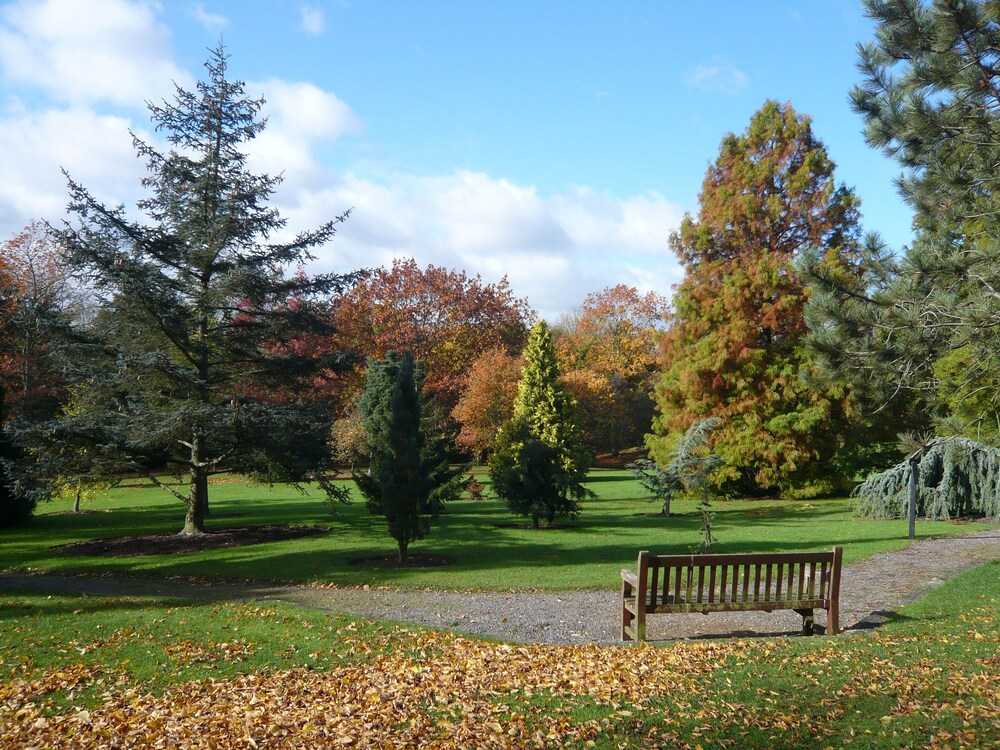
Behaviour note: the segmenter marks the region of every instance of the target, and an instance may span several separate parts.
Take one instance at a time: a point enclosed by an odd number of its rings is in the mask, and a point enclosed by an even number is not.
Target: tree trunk
[[[407,544],[402,542],[398,542],[398,559],[401,564],[406,556]]]
[[[75,499],[73,512],[77,514],[81,512],[81,499],[82,489],[79,483],[76,489],[75,495]]]
[[[189,491],[188,506],[183,529],[180,535],[197,535],[205,532],[204,519],[204,513],[208,506],[207,495],[208,491],[207,476],[207,467],[203,464],[202,447],[203,436],[196,431],[192,437],[191,450],[191,461]]]
[[[533,524],[533,528],[538,529],[540,525],[540,513],[534,513],[532,518]]]
[[[201,505],[201,515],[202,519],[210,518],[210,513],[208,489],[208,476],[207,472],[203,472],[198,479],[199,484],[198,491],[199,501]]]

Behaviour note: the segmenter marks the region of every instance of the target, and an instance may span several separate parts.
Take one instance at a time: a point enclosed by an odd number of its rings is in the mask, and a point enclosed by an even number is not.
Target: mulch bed
[[[201,535],[187,536],[176,534],[163,534],[119,537],[76,542],[52,547],[52,551],[65,555],[76,556],[90,556],[119,557],[200,551],[265,543],[319,535],[327,532],[326,527],[301,525],[262,525],[211,531]]]

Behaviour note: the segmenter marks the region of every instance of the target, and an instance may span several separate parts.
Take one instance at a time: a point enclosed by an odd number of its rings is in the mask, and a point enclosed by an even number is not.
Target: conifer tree
[[[850,266],[857,237],[857,200],[849,189],[834,182],[834,166],[821,142],[813,134],[809,117],[799,116],[791,107],[771,101],[755,114],[743,135],[727,134],[703,182],[698,216],[685,218],[670,242],[686,273],[674,296],[675,312],[662,344],[663,374],[656,388],[657,416],[649,443],[654,458],[663,466],[678,437],[699,418],[721,417],[713,445],[726,462],[718,476],[734,480],[746,475],[760,487],[786,486],[802,480],[810,463],[835,451],[843,422],[844,394],[833,388],[817,388],[807,381],[813,366],[804,341],[807,330],[803,309],[809,292],[794,263],[807,248],[817,248],[826,261],[839,267]]]
[[[825,366],[859,392],[868,389],[872,403],[880,407],[901,392],[932,418],[939,406],[964,423],[949,426],[970,436],[995,442],[1000,429],[1000,240],[1000,79],[996,53],[1000,46],[1000,7],[994,2],[942,0],[864,0],[868,16],[875,22],[875,38],[859,47],[861,82],[852,92],[853,105],[864,118],[866,141],[895,159],[903,169],[897,186],[915,212],[916,240],[908,248],[892,249],[874,235],[865,244],[865,275],[845,278],[814,267],[816,293],[811,311],[815,340]]]
[[[13,442],[5,424],[7,415],[4,386],[0,381],[0,528],[15,526],[27,520],[34,510],[36,503],[33,495],[16,486],[15,477],[15,465],[20,456],[20,452]]]
[[[514,418],[525,417],[533,434],[555,450],[564,469],[572,473],[586,466],[588,457],[583,450],[575,420],[574,404],[559,382],[560,371],[549,328],[544,320],[540,320],[532,328],[522,356],[524,360],[514,407]]]
[[[371,512],[385,517],[390,535],[397,541],[399,560],[403,560],[411,543],[425,536],[447,500],[456,498],[464,488],[465,480],[462,469],[449,466],[443,440],[424,411],[421,394],[424,379],[423,368],[414,363],[411,353],[399,357],[391,351],[383,360],[369,361],[366,386],[359,404],[369,449],[369,473],[353,476]]]
[[[869,476],[852,493],[857,499],[858,515],[876,518],[900,518],[906,515],[913,469],[917,472],[916,513],[932,519],[945,519],[974,515],[996,518],[1000,513],[1000,450],[960,437],[936,437],[931,440],[915,455],[886,470]]]
[[[148,105],[156,130],[164,132],[168,151],[133,136],[134,149],[148,163],[147,196],[137,204],[147,221],[136,221],[121,207],[109,208],[71,178],[69,210],[77,217],[57,234],[69,268],[89,281],[100,299],[95,325],[74,331],[75,344],[63,350],[65,369],[73,377],[77,408],[45,429],[55,445],[84,440],[120,471],[146,471],[152,480],[163,465],[189,478],[187,494],[163,485],[187,505],[183,534],[203,532],[210,474],[230,470],[268,481],[298,481],[321,476],[326,463],[329,409],[308,395],[310,379],[323,368],[343,365],[343,356],[303,357],[294,343],[308,334],[331,333],[326,299],[352,282],[353,276],[285,274],[311,258],[310,249],[329,241],[342,217],[281,243],[272,238],[286,223],[268,201],[281,178],[249,172],[245,148],[266,126],[259,114],[263,101],[246,97],[243,83],[227,77],[227,54],[220,44],[206,62],[207,77],[193,92],[177,87],[174,101]],[[60,476],[60,450],[41,455],[50,476]]]
[[[543,517],[549,523],[559,517],[575,517],[579,512],[579,502],[590,494],[584,485],[589,458],[583,446],[575,420],[573,402],[559,384],[559,369],[549,329],[544,321],[538,321],[531,330],[523,355],[524,361],[512,418],[501,427],[488,464],[494,491],[513,513],[531,517],[536,528]]]

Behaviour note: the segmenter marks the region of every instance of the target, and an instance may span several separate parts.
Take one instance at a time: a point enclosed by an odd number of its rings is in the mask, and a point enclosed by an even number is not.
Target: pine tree
[[[897,253],[873,235],[865,244],[866,273],[860,278],[842,277],[812,268],[817,292],[812,314],[817,345],[826,367],[859,390],[868,389],[871,401],[880,407],[902,392],[928,417],[941,405],[964,421],[963,433],[994,441],[1000,417],[1000,245],[1000,74],[995,61],[1000,44],[1000,7],[994,2],[943,0],[866,0],[865,8],[875,23],[875,39],[859,47],[862,82],[851,94],[855,108],[864,118],[867,143],[896,159],[904,171],[898,181],[900,191],[915,211],[916,241]]]
[[[271,239],[286,223],[268,201],[280,178],[248,172],[245,146],[265,128],[259,114],[263,101],[245,97],[243,83],[227,78],[227,55],[221,44],[206,61],[207,78],[192,92],[177,87],[174,101],[148,105],[157,130],[164,131],[170,150],[163,152],[133,135],[134,148],[147,162],[149,196],[137,204],[149,223],[134,221],[123,207],[108,208],[82,186],[70,179],[70,210],[77,218],[58,233],[68,267],[90,280],[101,301],[94,326],[74,332],[77,344],[64,350],[66,368],[75,381],[76,409],[46,429],[59,441],[85,440],[120,470],[146,471],[152,479],[163,464],[190,478],[187,495],[163,486],[187,504],[183,534],[202,533],[208,500],[208,476],[232,470],[267,481],[299,481],[320,476],[327,462],[328,409],[309,395],[310,379],[324,367],[340,367],[344,358],[334,353],[325,359],[301,355],[294,342],[312,333],[331,333],[325,298],[354,281],[352,276],[285,274],[310,259],[309,249],[329,241],[345,215],[283,243]],[[51,477],[60,474],[58,450],[44,457]]]
[[[513,513],[531,517],[536,528],[543,519],[550,523],[560,517],[575,518],[580,509],[579,502],[590,494],[584,485],[589,458],[583,446],[575,420],[573,402],[559,384],[559,369],[549,330],[544,321],[538,321],[531,330],[523,356],[524,361],[512,418],[501,427],[489,461],[489,467],[494,491]]]
[[[371,512],[385,517],[390,535],[397,541],[399,560],[405,559],[409,545],[427,534],[433,519],[437,517],[446,502],[460,495],[465,485],[463,469],[449,466],[445,445],[439,431],[433,428],[432,418],[425,414],[421,395],[424,377],[423,368],[414,362],[412,354],[407,353],[400,357],[390,351],[383,360],[369,361],[366,386],[359,403],[369,449],[369,473],[353,476]]]
[[[658,463],[664,464],[677,438],[698,418],[719,417],[723,420],[715,435],[715,448],[726,461],[720,476],[733,480],[745,474],[761,487],[786,486],[802,481],[818,458],[834,454],[844,420],[844,394],[835,388],[818,388],[808,381],[813,365],[805,345],[806,325],[803,310],[809,292],[794,263],[807,248],[816,248],[828,263],[849,268],[857,237],[857,201],[852,192],[833,180],[834,165],[821,142],[813,134],[809,118],[798,115],[791,106],[768,102],[752,118],[746,133],[724,137],[719,156],[705,175],[697,218],[686,217],[670,242],[685,269],[685,277],[674,295],[675,313],[662,343],[663,375],[655,390],[658,414],[648,443]]]
[[[652,499],[662,501],[661,515],[669,518],[672,499],[685,492],[701,493],[708,490],[712,473],[718,469],[722,458],[708,448],[712,431],[716,429],[721,421],[717,417],[695,421],[689,429],[679,437],[675,446],[668,454],[668,459],[663,467],[648,459],[642,459],[627,466]]]

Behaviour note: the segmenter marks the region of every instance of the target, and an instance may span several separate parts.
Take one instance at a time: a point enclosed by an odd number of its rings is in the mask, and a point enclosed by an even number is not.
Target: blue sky
[[[857,188],[866,230],[878,231],[896,248],[910,240],[910,213],[895,193],[896,165],[864,144],[860,119],[849,109],[848,92],[857,79],[855,45],[871,37],[872,27],[856,2],[845,0],[722,2],[509,2],[386,0],[144,2],[137,0],[17,0],[0,5],[0,171],[0,236],[9,236],[32,218],[61,219],[66,191],[60,166],[109,201],[135,202],[142,170],[131,150],[128,128],[154,140],[143,101],[170,95],[172,80],[189,87],[201,74],[206,51],[222,37],[231,52],[231,74],[268,99],[269,128],[250,152],[256,168],[286,175],[276,200],[295,230],[311,226],[352,206],[355,211],[335,241],[318,253],[316,269],[339,270],[388,263],[394,255],[479,273],[490,282],[506,274],[514,290],[550,319],[580,303],[587,293],[621,282],[667,294],[681,276],[666,239],[685,211],[695,212],[701,180],[725,133],[742,130],[767,98],[788,101],[808,115],[838,166],[837,179]]]

